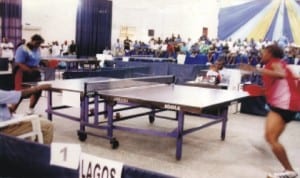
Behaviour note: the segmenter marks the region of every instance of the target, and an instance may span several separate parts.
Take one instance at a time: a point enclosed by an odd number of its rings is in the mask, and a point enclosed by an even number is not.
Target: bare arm
[[[20,63],[16,63],[20,68],[23,72],[24,71],[30,72],[31,70],[27,65]]]
[[[274,63],[271,70],[269,69],[261,68],[257,68],[247,64],[244,64],[240,65],[240,69],[243,70],[247,71],[254,72],[258,73],[262,75],[267,75],[273,77],[279,78],[283,78],[286,77],[285,71],[284,70],[280,64],[281,63]]]
[[[286,76],[285,70],[282,67],[279,63],[274,63],[272,66],[272,70],[263,68],[256,69],[256,71],[260,73],[262,75],[267,75],[272,77],[281,78],[285,78]]]
[[[35,94],[43,90],[47,90],[50,89],[51,85],[47,84],[45,84],[36,86],[26,89],[22,90],[21,93],[21,97],[24,98],[25,98],[33,94]]]

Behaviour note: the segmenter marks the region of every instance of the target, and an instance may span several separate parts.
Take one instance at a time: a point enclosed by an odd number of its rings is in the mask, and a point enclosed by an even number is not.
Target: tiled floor
[[[237,113],[238,114],[230,114],[228,124],[226,140],[221,142],[220,137],[220,131],[221,125],[215,125],[211,127],[197,132],[184,137],[183,152],[183,157],[179,162],[175,158],[175,140],[170,138],[163,138],[145,135],[138,135],[126,132],[116,131],[115,134],[120,143],[119,149],[112,150],[108,141],[94,136],[89,136],[85,142],[80,142],[77,137],[78,123],[55,116],[53,121],[55,129],[54,138],[55,142],[77,143],[81,145],[84,152],[96,155],[97,156],[119,161],[129,165],[151,170],[179,177],[190,178],[261,178],[266,177],[267,172],[283,170],[271,152],[269,148],[263,140],[264,118],[256,116]],[[299,152],[300,148],[300,122],[292,122],[288,126],[281,139],[282,143],[286,146],[290,160],[295,168],[300,168],[300,156]],[[122,122],[122,124],[131,125],[145,128],[168,129],[173,127],[175,123],[170,121],[162,120],[157,119],[153,125],[149,124],[148,119],[146,118],[135,119]],[[192,116],[188,116],[185,123],[187,127],[206,121]],[[46,97],[42,97],[36,109],[38,113],[45,115],[46,101]],[[18,111],[19,112],[25,112],[29,103],[25,99]],[[79,114],[79,109],[65,110],[70,113]],[[55,102],[59,103],[61,99],[61,95],[55,95]],[[106,132],[93,129],[87,129],[90,131],[101,134]],[[166,112],[165,114],[170,115],[174,113]]]

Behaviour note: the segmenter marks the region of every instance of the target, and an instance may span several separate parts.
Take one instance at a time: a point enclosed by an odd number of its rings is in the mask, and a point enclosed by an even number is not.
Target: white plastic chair
[[[184,54],[178,54],[177,59],[177,63],[180,64],[184,64],[186,57],[186,55]]]
[[[23,138],[21,139],[28,138],[35,139],[36,136],[38,141],[38,142],[42,144],[44,141],[43,142],[43,137],[41,129],[40,119],[38,115],[32,115],[28,116],[20,115],[13,115],[13,118],[9,120],[5,121],[1,121],[0,124],[0,128],[6,127],[10,125],[17,124],[21,122],[27,121],[31,121],[32,125],[32,131],[16,136],[19,138]]]

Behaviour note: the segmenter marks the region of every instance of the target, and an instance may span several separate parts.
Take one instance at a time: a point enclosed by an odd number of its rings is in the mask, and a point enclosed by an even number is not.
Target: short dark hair
[[[274,44],[272,45],[267,46],[264,50],[266,50],[270,53],[271,53],[272,56],[276,58],[280,58],[280,59],[284,57],[284,53],[283,49],[278,46],[279,45]]]
[[[33,41],[39,41],[41,43],[45,42],[44,41],[44,40],[40,35],[36,34],[32,36],[31,39]]]

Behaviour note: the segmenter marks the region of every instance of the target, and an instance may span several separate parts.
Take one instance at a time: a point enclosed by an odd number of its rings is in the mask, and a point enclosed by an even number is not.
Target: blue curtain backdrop
[[[106,47],[110,47],[111,39],[112,17],[112,2],[105,0],[80,0],[77,12],[76,34],[77,52],[78,57],[94,56],[98,53],[102,53],[103,49]]]
[[[0,0],[0,38],[5,37],[16,46],[17,44],[21,42],[22,34],[22,0]]]

